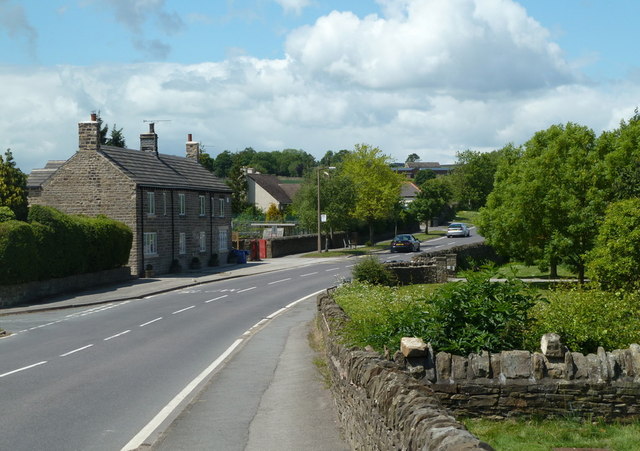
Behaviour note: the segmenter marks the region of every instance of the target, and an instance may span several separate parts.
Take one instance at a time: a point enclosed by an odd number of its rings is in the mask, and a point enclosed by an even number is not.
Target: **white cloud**
[[[310,6],[311,2],[310,0],[276,0],[274,1],[283,8],[286,13],[290,13],[292,12],[298,15],[301,14],[302,10],[307,7]]]
[[[319,158],[328,150],[350,149],[362,142],[377,146],[400,162],[413,152],[426,161],[454,162],[456,151],[497,149],[508,143],[522,144],[537,131],[556,123],[576,122],[593,128],[596,133],[617,127],[621,119],[630,117],[640,92],[640,79],[603,86],[583,84],[542,27],[528,17],[519,5],[507,0],[423,0],[381,0],[385,16],[358,17],[350,13],[332,12],[312,25],[292,32],[287,43],[288,57],[270,60],[237,55],[224,61],[189,65],[158,63],[81,67],[66,66],[25,71],[0,65],[0,140],[0,150],[11,147],[19,167],[28,172],[45,164],[47,159],[67,159],[77,148],[77,122],[88,119],[90,112],[99,110],[106,124],[122,127],[129,148],[139,148],[138,134],[147,130],[143,120],[169,119],[156,125],[161,153],[182,154],[188,132],[214,155],[223,150],[237,151],[249,146],[261,151],[301,148]]]
[[[349,12],[334,12],[317,20],[314,25],[301,28],[291,34],[287,42],[287,53],[312,74],[328,76],[336,80],[372,88],[392,89],[412,87],[477,92],[515,91],[560,85],[574,80],[575,76],[562,56],[559,47],[549,40],[548,32],[527,15],[523,8],[510,0],[387,0],[382,2],[389,17],[369,16],[362,19]]]

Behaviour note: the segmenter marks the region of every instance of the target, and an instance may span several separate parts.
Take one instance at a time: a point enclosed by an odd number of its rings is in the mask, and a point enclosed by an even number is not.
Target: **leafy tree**
[[[447,183],[441,178],[437,178],[428,180],[420,186],[421,190],[413,201],[409,205],[409,213],[415,216],[418,221],[425,223],[425,233],[428,233],[429,221],[441,211],[448,203],[451,197],[451,191]]]
[[[327,221],[321,224],[321,233],[332,235],[335,231],[350,231],[355,223],[351,214],[355,206],[355,187],[352,181],[338,170],[329,172],[327,174],[321,173],[320,182],[320,202],[321,212],[326,215]],[[303,227],[314,231],[317,227],[318,178],[316,171],[308,173],[300,189],[296,194],[293,200],[293,210]]]
[[[436,174],[433,170],[429,169],[423,169],[419,171],[418,171],[414,179],[414,182],[419,186],[423,185],[426,181],[432,179],[436,178]]]
[[[420,156],[415,153],[409,154],[406,160],[406,163],[411,163],[415,162],[420,161]]]
[[[602,149],[596,143],[593,131],[583,126],[569,123],[565,126],[555,125],[546,130],[537,132],[525,145],[525,151],[520,154],[512,148],[505,148],[495,176],[494,191],[489,195],[486,208],[481,210],[480,221],[480,233],[502,254],[520,258],[528,262],[550,267],[552,277],[557,276],[557,265],[562,262],[572,266],[583,281],[586,255],[593,246],[598,227],[606,205],[606,182],[604,174]]]
[[[610,188],[608,198],[614,201],[640,196],[640,115],[636,107],[635,114],[627,121],[621,121],[620,127],[614,131],[602,133],[598,139],[598,146],[602,149],[601,153],[606,154],[606,162],[605,171],[607,179],[607,184]]]
[[[246,176],[242,169],[239,165],[234,165],[231,169],[229,175],[226,181],[227,185],[232,189],[232,211],[234,214],[238,214],[245,210],[249,206],[248,201],[248,190]]]
[[[589,256],[588,268],[594,280],[605,290],[634,290],[640,287],[640,198],[631,198],[609,204],[594,247]]]
[[[4,160],[0,154],[0,206],[5,206],[10,208],[14,213],[18,220],[25,220],[27,216],[28,211],[27,190],[26,186],[27,176],[17,167],[10,149],[6,149]]]
[[[0,206],[0,222],[4,222],[17,219],[16,218],[15,213],[9,207],[5,206]]]
[[[353,182],[355,189],[355,207],[352,213],[352,217],[363,219],[369,226],[369,241],[373,241],[373,226],[376,221],[392,218],[394,206],[399,198],[402,178],[389,167],[389,156],[384,156],[379,148],[363,144],[355,145],[354,151],[347,155],[342,164],[342,172]]]
[[[344,149],[334,153],[333,151],[327,151],[320,161],[320,164],[324,166],[337,166],[341,164],[344,159],[351,151]]]
[[[476,210],[485,205],[487,196],[493,190],[494,178],[500,156],[500,151],[489,152],[485,153],[476,151],[467,150],[457,153],[457,159],[456,166],[451,175],[454,192],[454,198],[459,205],[471,210]]]

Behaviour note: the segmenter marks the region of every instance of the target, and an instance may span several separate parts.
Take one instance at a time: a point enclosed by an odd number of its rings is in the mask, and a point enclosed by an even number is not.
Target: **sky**
[[[11,149],[18,167],[26,174],[50,161],[70,158],[78,147],[77,124],[98,111],[105,125],[122,129],[128,148],[139,149],[139,134],[148,131],[148,121],[155,121],[160,153],[183,155],[188,133],[214,158],[221,151],[302,149],[319,159],[329,150],[353,149],[357,143],[377,146],[394,161],[403,162],[414,152],[423,161],[453,163],[461,150],[489,151],[526,142],[533,134],[554,124],[577,123],[592,128],[596,134],[617,128],[640,104],[640,54],[636,49],[636,20],[640,15],[638,0],[46,0],[0,0],[0,150]]]

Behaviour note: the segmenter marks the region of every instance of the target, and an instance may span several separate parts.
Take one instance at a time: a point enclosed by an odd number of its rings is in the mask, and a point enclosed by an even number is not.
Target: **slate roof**
[[[261,174],[247,174],[246,176],[254,180],[256,184],[260,186],[280,204],[292,204],[292,198],[288,193],[289,188],[284,188],[285,185],[281,184],[279,180],[275,175]]]
[[[231,192],[231,190],[225,183],[192,159],[172,155],[160,154],[109,146],[102,146],[99,152],[103,155],[139,186],[162,188],[167,188],[209,191]],[[50,161],[46,168],[33,170],[28,179],[28,187],[39,187],[66,161]]]
[[[52,175],[67,161],[64,160],[49,160],[44,168],[40,169],[34,169],[29,175],[27,181],[27,187],[39,187]]]
[[[197,190],[210,190],[231,192],[231,188],[193,159],[171,155],[153,153],[108,146],[102,146],[100,152],[111,161],[140,186],[164,188],[175,188]]]
[[[415,198],[421,190],[418,186],[411,182],[403,182],[401,186],[401,197],[406,199],[407,198]]]

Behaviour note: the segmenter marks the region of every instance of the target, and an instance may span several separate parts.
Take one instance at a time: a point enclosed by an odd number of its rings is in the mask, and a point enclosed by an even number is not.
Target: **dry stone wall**
[[[442,352],[435,353],[427,343],[424,353],[418,356],[399,351],[395,356],[396,362],[419,381],[432,388],[443,405],[447,407],[456,415],[494,417],[530,416],[534,415],[596,417],[608,420],[636,418],[640,415],[640,345],[634,344],[627,349],[607,352],[601,347],[596,353],[585,355],[567,350],[562,344],[559,335],[547,334],[541,340],[541,352],[532,353],[520,350],[475,354],[464,357]]]
[[[350,349],[342,345],[334,333],[347,319],[346,315],[326,292],[317,297],[320,321],[325,341],[332,380],[332,389],[346,440],[353,450],[493,450],[490,446],[476,438],[443,407],[431,387],[415,379],[394,362],[383,358],[377,353],[359,349]]]

